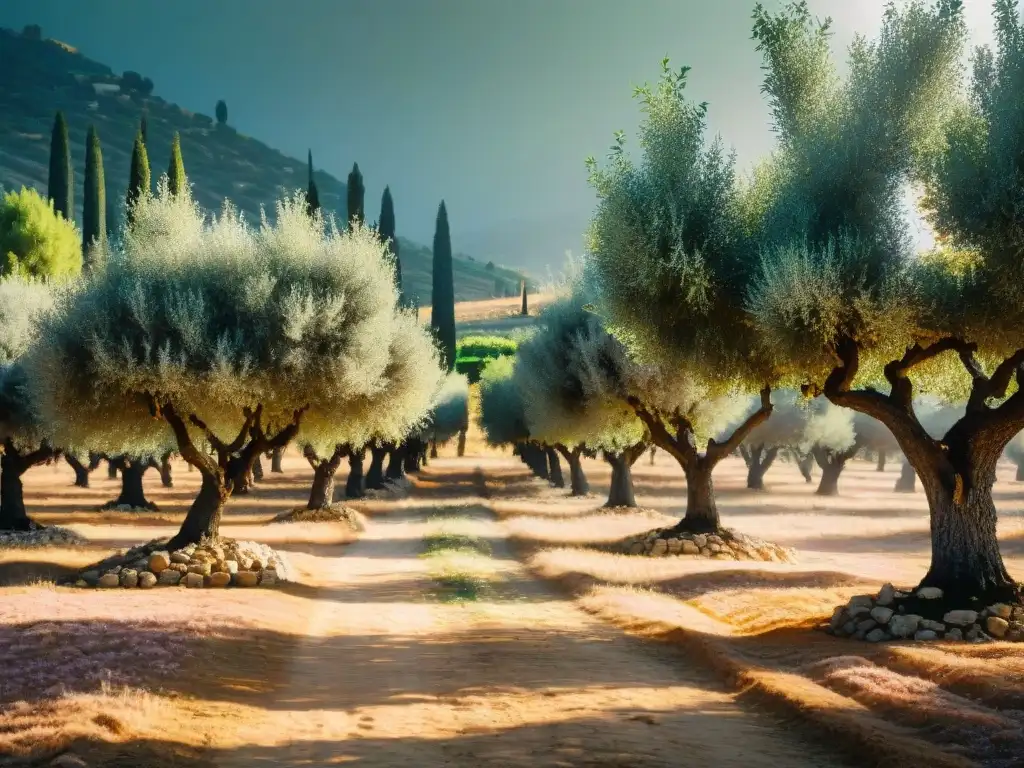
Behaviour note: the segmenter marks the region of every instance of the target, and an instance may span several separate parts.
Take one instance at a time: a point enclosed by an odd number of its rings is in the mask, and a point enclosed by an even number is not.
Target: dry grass
[[[819,499],[787,464],[773,469],[768,476],[775,486],[769,494],[744,491],[742,463],[730,459],[716,474],[723,521],[741,531],[798,547],[799,564],[743,563],[685,558],[641,558],[607,553],[590,547],[666,523],[643,512],[611,516],[591,513],[584,503],[566,503],[559,492],[546,489],[524,497],[522,477],[493,480],[492,503],[521,547],[533,572],[566,586],[586,610],[632,632],[684,645],[753,696],[791,710],[850,745],[872,763],[966,765],[968,760],[996,768],[1019,765],[1024,746],[1024,666],[1024,647],[1005,643],[971,646],[946,644],[878,646],[834,639],[812,629],[828,618],[833,608],[853,595],[873,592],[886,581],[910,586],[918,581],[928,560],[928,519],[923,497],[890,493],[898,468],[879,474],[866,462],[855,462],[842,478],[840,499]],[[1024,487],[1012,481],[1013,467],[1000,467],[996,493],[1001,515],[1000,533],[1011,572],[1024,572],[1020,546]],[[653,468],[644,460],[637,464],[638,500],[642,505],[681,512],[681,474],[662,456]],[[586,465],[596,492],[608,484],[599,464]]]
[[[482,300],[457,302],[455,306],[456,323],[466,323],[505,317],[519,314],[521,309],[521,296],[486,299]],[[556,298],[553,294],[537,294],[528,296],[530,314],[535,314],[539,312]],[[420,308],[420,320],[425,323],[429,322],[431,314],[431,309],[428,305]]]

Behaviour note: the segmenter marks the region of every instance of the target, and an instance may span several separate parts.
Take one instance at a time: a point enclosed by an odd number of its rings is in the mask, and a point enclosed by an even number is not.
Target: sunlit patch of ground
[[[798,549],[798,564],[741,563],[686,557],[628,557],[587,548],[657,524],[643,514],[608,516],[587,514],[579,502],[566,503],[557,490],[546,490],[520,502],[522,478],[510,479],[506,497],[501,477],[493,480],[492,499],[535,573],[564,584],[588,611],[633,632],[682,644],[735,682],[799,713],[810,722],[856,744],[870,762],[903,753],[910,764],[955,764],[967,758],[999,768],[1019,765],[1024,744],[1024,647],[1003,642],[978,646],[943,644],[872,644],[839,640],[812,630],[853,594],[874,593],[883,582],[914,586],[927,568],[929,548],[927,508],[921,491],[913,495],[892,493],[899,466],[880,473],[869,462],[853,461],[840,480],[840,498],[817,498],[792,465],[778,464],[768,472],[769,492],[745,491],[743,462],[729,458],[715,473],[724,525]],[[995,492],[1003,550],[1011,573],[1024,576],[1024,484],[1014,482],[1015,467],[1000,465]],[[681,516],[686,491],[680,471],[663,455],[651,467],[643,457],[634,471],[639,504]],[[606,474],[597,462],[585,463],[596,493],[607,487]]]

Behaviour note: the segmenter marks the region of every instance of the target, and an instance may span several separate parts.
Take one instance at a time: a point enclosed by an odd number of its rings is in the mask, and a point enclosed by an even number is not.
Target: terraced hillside
[[[102,141],[110,216],[116,216],[127,185],[132,142],[143,113],[147,118],[147,145],[155,179],[167,166],[173,132],[180,133],[183,157],[196,200],[207,209],[218,210],[227,197],[252,220],[258,220],[261,205],[271,205],[283,190],[306,188],[306,160],[292,158],[201,113],[168,102],[154,93],[152,83],[139,76],[116,75],[111,69],[80,54],[73,47],[58,41],[34,38],[0,28],[0,184],[12,189],[30,185],[45,191],[51,126],[55,112],[62,109],[68,121],[76,183],[75,203],[81,213],[85,135],[90,123],[95,125]],[[484,299],[518,289],[520,274],[462,256],[455,259],[455,292],[457,301]],[[431,250],[427,247],[401,239],[400,246],[404,286],[409,296],[426,306],[431,300]],[[323,170],[315,174],[323,208],[345,214],[346,185]],[[377,201],[369,201],[368,209],[375,212]]]

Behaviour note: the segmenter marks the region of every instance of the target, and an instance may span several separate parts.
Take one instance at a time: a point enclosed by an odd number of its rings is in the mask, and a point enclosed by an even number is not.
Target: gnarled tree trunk
[[[565,484],[558,455],[554,448],[549,447],[545,447],[544,452],[548,464],[549,482],[556,488],[564,488]]]
[[[346,454],[346,450],[342,446],[338,446],[328,458],[320,458],[308,447],[304,453],[315,471],[307,505],[307,509],[315,509],[328,507],[333,503],[335,486],[335,477],[337,470]]]
[[[283,458],[284,448],[278,448],[273,450],[271,457],[271,473],[283,473],[282,458]]]
[[[685,416],[678,414],[668,418],[676,434],[670,432],[665,419],[655,411],[650,410],[636,398],[630,398],[630,404],[647,429],[653,442],[659,447],[669,452],[682,468],[687,480],[687,506],[685,516],[673,529],[681,532],[704,533],[719,530],[721,526],[716,503],[712,475],[714,468],[722,459],[738,450],[754,428],[765,421],[772,412],[769,386],[760,391],[760,407],[748,417],[722,443],[710,439],[703,455],[696,450],[696,439],[692,423]]]
[[[838,496],[838,481],[847,461],[855,455],[859,446],[855,444],[845,451],[837,451],[832,449],[815,446],[812,450],[812,454],[822,471],[822,476],[815,494],[823,496]]]
[[[569,465],[570,471],[570,482],[571,496],[583,496],[590,492],[589,483],[583,470],[581,460],[582,458],[583,446],[577,446],[570,450],[566,446],[559,444],[555,447]]]
[[[365,453],[364,449],[350,451],[348,459],[350,469],[346,484],[345,494],[347,498],[361,498],[365,496],[364,485],[363,465]]]
[[[420,465],[422,445],[422,441],[417,438],[412,438],[407,441],[406,449],[403,455],[403,468],[406,474],[414,474],[420,471]]]
[[[430,447],[429,458],[434,459],[438,458],[438,453],[437,442],[435,438],[430,441]]]
[[[614,453],[606,451],[603,454],[606,461],[610,464],[612,471],[609,495],[605,507],[626,507],[635,508],[637,504],[635,498],[631,467],[643,454],[646,448],[645,444],[641,443],[637,445],[620,452]]]
[[[108,468],[108,479],[116,479],[118,474],[118,467],[116,463],[117,457],[113,457],[107,456]]]
[[[876,471],[881,472],[885,471],[886,464],[886,460],[887,456],[885,451],[879,451],[877,457]]]
[[[404,440],[396,446],[390,451],[389,458],[386,470],[386,476],[388,479],[397,480],[405,477],[405,454],[409,448]]]
[[[75,474],[74,486],[82,488],[88,488],[90,471],[88,467],[80,462],[76,457],[69,453],[65,453],[64,457],[66,461],[72,468]]]
[[[49,462],[58,457],[59,453],[45,444],[30,452],[21,452],[9,438],[3,442],[4,449],[0,459],[0,530],[11,531],[26,531],[44,527],[35,523],[29,518],[24,504],[22,476],[30,467]]]
[[[388,448],[375,445],[370,445],[371,463],[366,475],[365,488],[381,490],[384,486],[384,463],[389,451]]]
[[[747,481],[747,488],[754,490],[764,490],[764,476],[775,460],[779,450],[777,446],[767,447],[761,445],[747,447],[745,457],[748,466]]]
[[[171,460],[171,453],[169,452],[161,456],[160,462],[158,467],[163,487],[169,488],[173,488],[173,478]]]
[[[797,465],[800,472],[806,483],[811,483],[813,480],[813,473],[814,457],[810,454],[801,455],[797,455]]]
[[[464,429],[459,432],[457,448],[457,456],[462,458],[465,454],[466,442],[466,430]]]
[[[157,505],[146,498],[143,485],[143,476],[152,464],[150,458],[140,459],[125,456],[121,456],[115,461],[121,476],[121,489],[118,497],[103,505],[103,509],[114,509],[126,505],[133,509],[146,509],[154,511],[159,511]]]
[[[916,486],[916,474],[913,467],[908,460],[904,457],[900,475],[895,484],[894,491],[904,493],[911,493],[915,492]]]
[[[252,476],[254,481],[258,482],[264,480],[264,471],[262,463],[262,455],[257,454],[252,466]]]

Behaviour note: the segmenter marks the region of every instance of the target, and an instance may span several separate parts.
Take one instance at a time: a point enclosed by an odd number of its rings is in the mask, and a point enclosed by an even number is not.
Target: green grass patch
[[[435,584],[434,597],[443,602],[465,603],[478,601],[490,587],[489,560],[492,551],[489,543],[479,537],[445,530],[444,523],[449,521],[455,523],[466,518],[455,515],[436,514],[430,517],[441,525],[440,530],[423,537],[424,551],[421,556],[429,561],[431,576]]]

